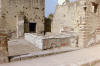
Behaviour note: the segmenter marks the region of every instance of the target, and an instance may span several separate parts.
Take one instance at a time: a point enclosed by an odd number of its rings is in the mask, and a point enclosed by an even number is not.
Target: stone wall
[[[80,42],[80,47],[87,47],[93,45],[97,44],[96,43],[96,39],[97,39],[96,35],[98,35],[96,31],[100,24],[99,23],[100,19],[99,12],[100,14],[99,8],[100,10],[100,4],[99,6],[100,2],[96,2],[99,0],[92,1],[94,0],[89,1],[87,0],[87,1],[83,3],[85,3],[84,7],[85,13],[85,17],[83,17],[82,24],[81,22],[79,29],[80,27],[80,31],[79,38],[80,36],[79,40],[80,38],[79,44]],[[81,44],[82,44],[82,45],[81,46]]]
[[[69,32],[73,32],[77,34],[79,38],[79,47],[86,47],[90,46],[96,43],[96,34],[98,35],[100,31],[99,27],[100,28],[99,24],[100,26],[99,20],[100,22],[100,15],[99,17],[100,11],[100,1],[98,0],[79,0],[74,2],[68,3],[68,1],[66,5],[58,5],[56,8],[56,9],[53,20],[52,25],[52,33],[60,33],[67,32],[65,33]],[[65,0],[67,1],[69,0]],[[84,45],[85,43],[85,46]]]
[[[9,61],[8,58],[8,43],[7,36],[3,34],[0,34],[0,63],[7,63]]]
[[[43,33],[44,30],[44,5],[45,5],[44,3],[45,3],[45,0],[1,0],[1,17],[3,20],[0,22],[3,23],[4,25],[2,25],[0,24],[1,27],[1,30],[3,27],[6,29],[12,34],[12,36],[14,36],[14,37],[18,35],[16,33],[17,33],[17,26],[18,26],[18,24],[20,21],[19,21],[20,18],[23,17],[23,19],[22,20],[24,20],[25,25],[27,21],[28,22],[28,25],[27,26],[24,26],[24,28],[23,29],[24,31],[29,30],[29,26],[28,26],[29,25],[29,22],[33,22],[33,23],[36,23],[36,33]],[[24,15],[20,17],[20,15]],[[29,32],[29,31],[26,31]],[[5,27],[4,26],[5,25]],[[24,29],[25,28],[25,30]]]
[[[79,26],[79,22],[80,24],[81,19],[84,15],[85,12],[84,12],[81,4],[79,3],[73,3],[69,5],[58,5],[56,8],[55,14],[54,17],[52,24],[52,32],[55,33],[61,33],[64,29],[64,28],[72,29],[72,31],[78,32]],[[66,30],[67,30],[68,29],[66,29]]]

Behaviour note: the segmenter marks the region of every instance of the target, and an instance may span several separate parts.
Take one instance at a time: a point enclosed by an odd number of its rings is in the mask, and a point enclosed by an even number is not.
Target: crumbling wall
[[[97,28],[99,28],[99,25],[100,25],[99,21],[100,21],[100,16],[99,16],[99,13],[100,13],[99,8],[100,8],[99,4],[100,2],[97,3],[97,2],[96,2],[97,0],[94,1],[91,0],[91,1],[89,1],[88,0],[85,2],[85,6],[84,7],[85,8],[85,16],[82,22],[84,22],[83,26],[79,27],[83,29],[81,32],[81,33],[80,33],[81,35],[79,35],[83,41],[84,40],[84,42],[83,42],[84,44],[83,45],[84,45],[84,47],[88,47],[88,46],[95,45],[97,41],[96,35],[98,35],[96,31],[97,31]],[[81,40],[79,41],[81,45],[82,41]],[[81,36],[82,36],[82,34],[83,34],[83,38]],[[83,33],[81,34],[81,33]],[[100,40],[99,41],[100,41]]]
[[[78,46],[81,47],[86,47],[96,44],[96,40],[99,39],[100,42],[100,39],[95,37],[100,34],[100,25],[99,20],[100,22],[100,15],[99,17],[100,11],[100,1],[98,0],[77,0],[77,1],[70,3],[69,3],[65,5],[58,5],[55,12],[54,18],[52,24],[52,33],[60,33],[67,32],[65,33],[69,32],[73,32],[77,34],[79,38],[78,43],[79,43]]]
[[[58,5],[55,12],[54,17],[52,24],[52,33],[62,33],[63,30],[64,32],[64,28],[67,28],[65,27],[72,29],[72,31],[77,32],[79,31],[79,24],[81,23],[82,17],[83,17],[85,12],[84,11],[81,4],[78,2],[79,3],[75,2],[77,3],[72,3],[65,5]]]
[[[6,18],[2,20],[7,21],[2,23],[8,24],[6,26],[8,30],[12,33],[14,33],[14,36],[18,35],[15,33],[17,33],[16,29],[17,31],[17,25],[18,19],[17,19],[19,15],[19,13],[24,15],[23,16],[27,18],[28,22],[36,22],[36,26],[37,24],[36,28],[36,32],[38,33],[42,33],[44,30],[44,0],[1,0],[1,7],[2,5],[1,10],[1,17],[5,17]],[[4,26],[2,25],[0,24],[0,26]],[[27,28],[29,28],[28,26]]]
[[[3,34],[0,34],[0,63],[7,63],[9,61],[8,58],[8,41],[7,43],[8,39],[7,41],[7,36]]]

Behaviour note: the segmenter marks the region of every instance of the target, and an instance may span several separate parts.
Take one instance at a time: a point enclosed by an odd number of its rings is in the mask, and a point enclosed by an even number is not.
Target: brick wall
[[[4,63],[8,62],[8,44],[7,35],[1,34],[0,35],[0,63]]]

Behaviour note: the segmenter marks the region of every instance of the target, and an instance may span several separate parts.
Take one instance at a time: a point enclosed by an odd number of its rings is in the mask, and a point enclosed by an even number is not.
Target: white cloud
[[[61,5],[66,1],[64,0],[58,0],[58,4]]]

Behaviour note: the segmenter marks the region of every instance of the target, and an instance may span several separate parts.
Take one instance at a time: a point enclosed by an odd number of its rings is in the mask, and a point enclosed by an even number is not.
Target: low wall
[[[46,38],[48,39],[43,39],[43,48],[46,49],[55,48],[60,47],[69,46],[70,45],[70,41],[69,38]]]
[[[54,48],[67,46],[76,47],[77,43],[76,45],[77,41],[76,37],[68,35],[55,35],[51,36],[53,35],[47,36],[41,36],[33,34],[27,33],[25,35],[25,39],[33,44],[40,49],[49,49]]]
[[[25,33],[25,39],[30,42],[38,48],[41,49],[43,49],[43,40],[41,40],[45,37],[41,36],[40,36],[28,33]]]

